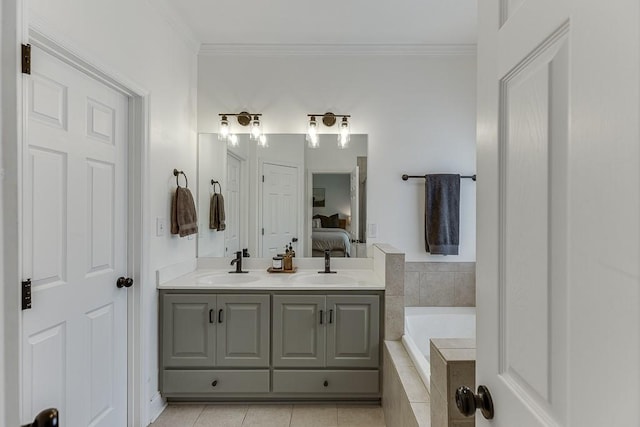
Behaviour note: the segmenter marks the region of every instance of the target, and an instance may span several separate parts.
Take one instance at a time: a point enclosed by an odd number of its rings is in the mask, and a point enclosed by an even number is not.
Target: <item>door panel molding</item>
[[[566,201],[569,100],[569,42],[570,28],[568,20],[500,80],[498,127],[499,182],[498,189],[499,204],[498,305],[499,309],[498,354],[498,372],[501,379],[514,395],[528,406],[533,414],[547,425],[562,425],[566,419],[565,405],[566,381],[563,377],[567,366],[567,330],[566,301],[567,285],[565,267],[568,245],[565,232],[567,209]]]

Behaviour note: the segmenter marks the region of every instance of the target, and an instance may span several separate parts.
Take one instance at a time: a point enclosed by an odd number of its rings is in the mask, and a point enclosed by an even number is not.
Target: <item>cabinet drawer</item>
[[[332,394],[351,393],[379,393],[379,370],[353,371],[323,370],[274,370],[273,375],[273,391],[277,393],[328,393]]]
[[[269,393],[269,370],[165,370],[163,373],[163,393],[168,394],[187,393],[185,394],[207,393]]]

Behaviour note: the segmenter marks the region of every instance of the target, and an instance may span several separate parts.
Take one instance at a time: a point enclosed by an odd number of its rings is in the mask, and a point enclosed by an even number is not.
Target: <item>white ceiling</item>
[[[190,28],[200,43],[231,44],[398,44],[402,45],[419,44],[476,44],[476,0],[326,0],[322,1],[298,0],[166,0],[174,11],[180,16],[180,20]]]

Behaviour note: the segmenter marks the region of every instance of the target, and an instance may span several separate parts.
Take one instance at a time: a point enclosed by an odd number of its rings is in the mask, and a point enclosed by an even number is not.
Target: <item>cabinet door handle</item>
[[[327,380],[325,380],[323,384],[324,387],[328,387],[329,384]]]
[[[216,387],[218,382],[219,381],[215,380],[212,382],[212,386],[215,387]]]
[[[218,313],[218,323],[223,323],[223,311],[221,308]]]
[[[209,323],[212,324],[214,323],[213,313],[214,311],[215,310],[211,309],[209,311]]]
[[[321,326],[324,322],[324,314],[323,310],[320,310],[320,324]]]
[[[329,324],[332,324],[333,322],[333,309],[329,310]]]

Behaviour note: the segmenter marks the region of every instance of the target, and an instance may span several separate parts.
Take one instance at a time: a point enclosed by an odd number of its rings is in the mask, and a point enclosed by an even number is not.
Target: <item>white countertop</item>
[[[269,273],[264,269],[248,269],[249,273],[229,274],[230,269],[201,269],[166,282],[157,286],[158,289],[183,290],[331,290],[374,290],[379,291],[385,289],[385,284],[372,270],[354,269],[339,269],[336,274],[319,274],[317,269],[298,269],[296,273]]]

